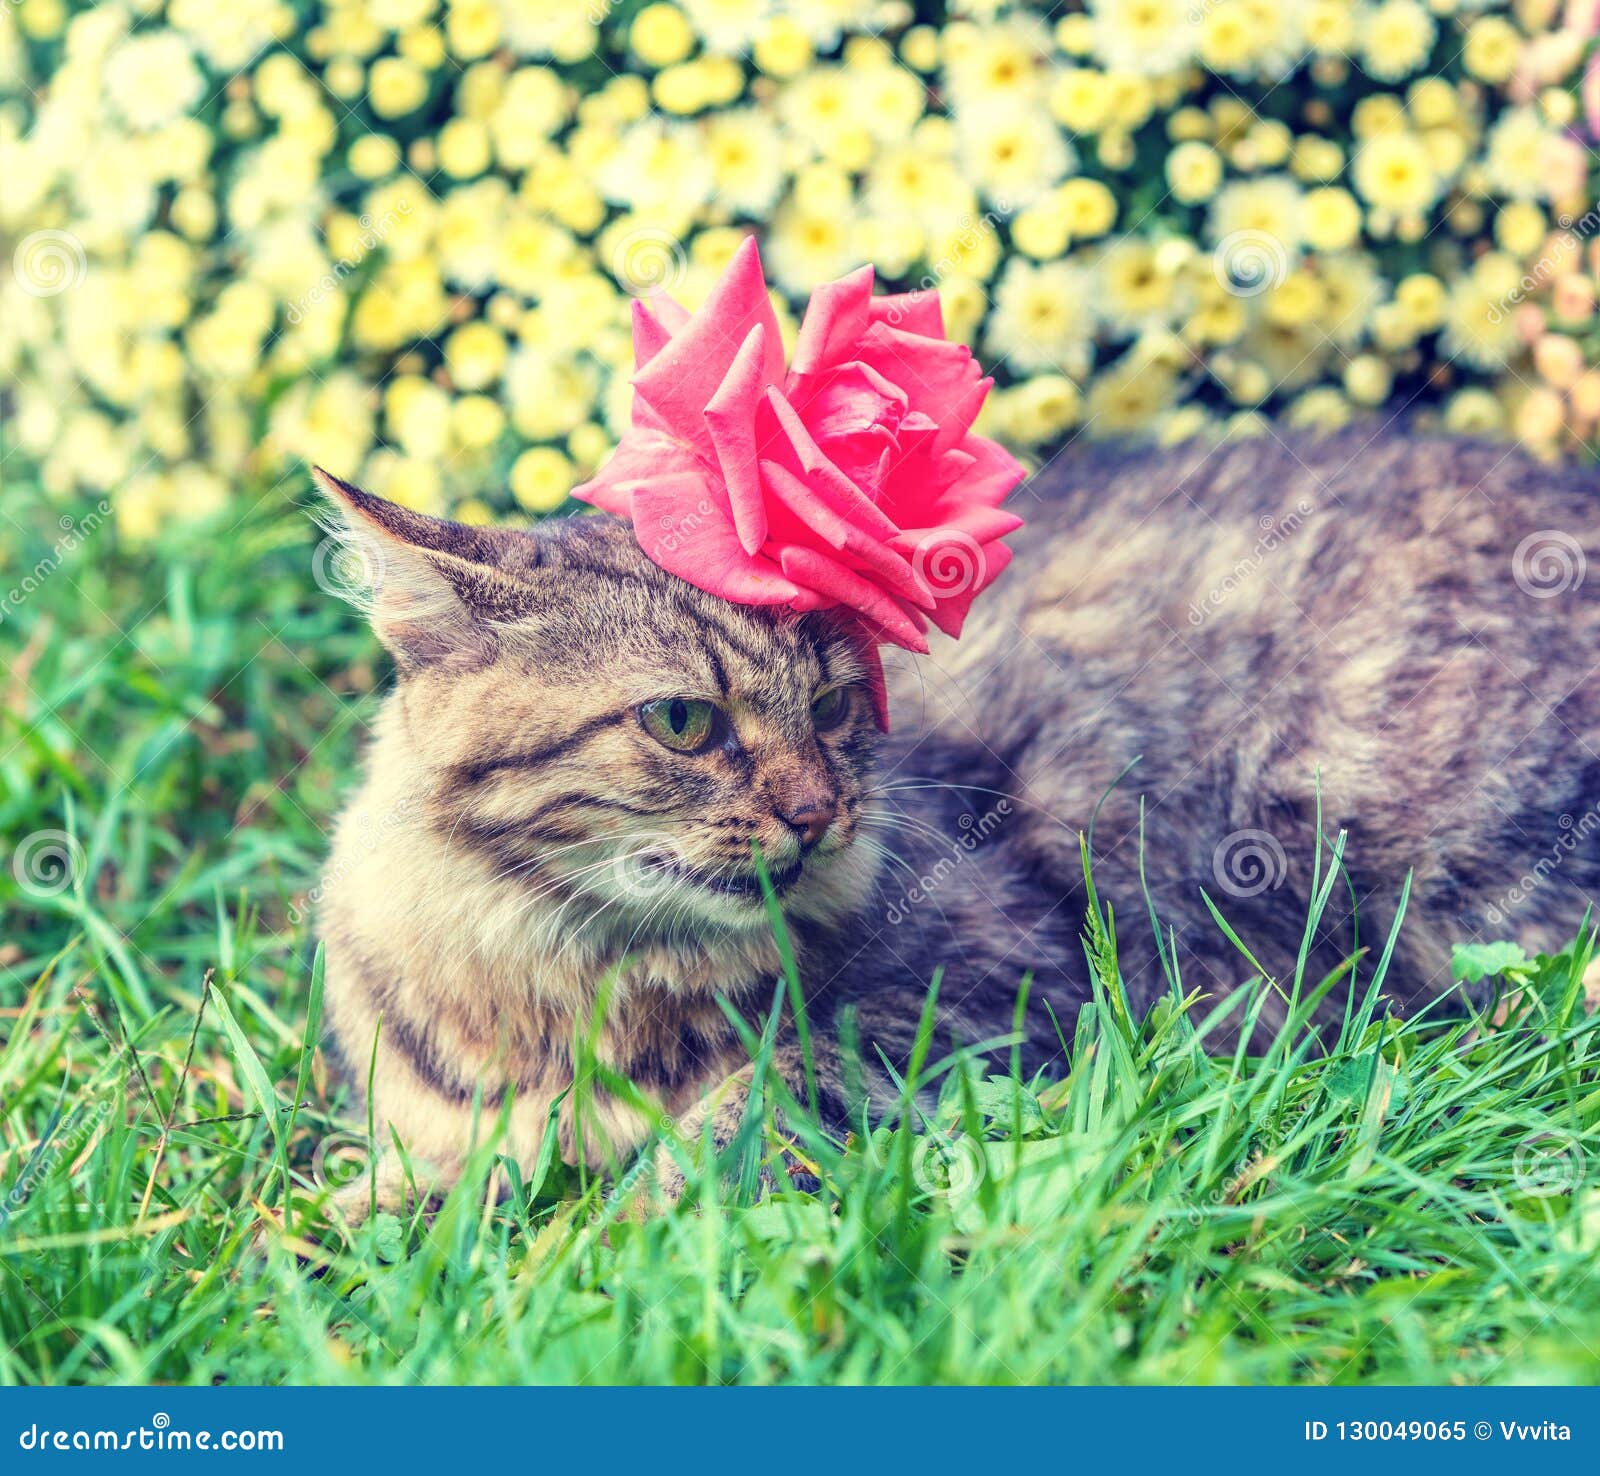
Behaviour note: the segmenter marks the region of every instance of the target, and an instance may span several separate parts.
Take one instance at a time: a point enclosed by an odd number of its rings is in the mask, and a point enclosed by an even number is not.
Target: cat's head
[[[865,787],[879,734],[859,648],[847,627],[826,612],[804,615],[736,605],[704,593],[646,559],[628,525],[607,516],[547,520],[536,532],[463,526],[410,512],[318,472],[347,565],[360,571],[370,623],[397,661],[399,686],[388,729],[415,770],[418,806],[439,846],[477,848],[506,882],[561,908],[563,927],[626,939],[767,926],[754,851],[758,847],[786,912],[798,917],[835,918],[859,902],[872,883],[876,851],[859,833]]]

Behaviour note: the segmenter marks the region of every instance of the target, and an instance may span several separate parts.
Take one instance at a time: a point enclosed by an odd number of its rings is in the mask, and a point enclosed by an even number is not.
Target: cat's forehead
[[[540,596],[527,621],[528,659],[539,661],[547,677],[552,662],[599,677],[659,684],[679,690],[736,699],[758,710],[805,709],[819,683],[859,679],[859,658],[849,637],[825,616],[800,617],[787,610],[737,605],[706,593],[658,567],[645,556],[629,527],[613,519],[583,516],[541,528]]]

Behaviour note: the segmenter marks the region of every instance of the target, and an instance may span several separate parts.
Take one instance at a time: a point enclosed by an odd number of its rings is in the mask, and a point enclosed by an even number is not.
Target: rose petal
[[[888,326],[933,339],[943,339],[945,335],[940,298],[936,289],[920,289],[900,294],[889,294],[872,299],[869,308],[870,322],[884,322]]]
[[[769,556],[748,554],[741,545],[726,498],[700,476],[692,473],[652,479],[634,489],[632,504],[635,533],[645,554],[661,567],[705,591],[739,604],[776,605],[793,600],[799,592]]]
[[[874,272],[872,266],[864,266],[840,279],[820,285],[812,292],[797,337],[791,365],[791,375],[815,374],[839,362],[868,326]]]
[[[815,549],[793,546],[781,550],[779,561],[784,573],[796,582],[866,615],[882,627],[890,639],[909,649],[925,653],[928,649],[925,637],[909,615],[892,597],[832,557]]]
[[[759,322],[749,333],[727,375],[703,412],[728,492],[733,518],[741,543],[747,553],[755,554],[767,537],[767,520],[762,499],[756,437],[766,349],[766,331]]]
[[[774,388],[767,391],[765,402],[774,417],[779,432],[768,452],[775,461],[786,450],[792,458],[791,469],[845,520],[886,540],[898,531],[895,524],[852,482],[831,462],[812,438],[799,416],[781,392]]]
[[[690,450],[680,442],[656,430],[634,429],[626,434],[596,476],[574,489],[572,496],[620,516],[630,516],[632,485],[656,477],[700,476],[698,464]]]
[[[943,632],[952,638],[959,638],[973,602],[1011,561],[1014,552],[1006,545],[997,541],[982,548],[982,571],[970,587],[957,594],[939,600],[929,614],[929,619]]]
[[[765,328],[766,359],[762,371],[765,383],[779,383],[783,375],[781,336],[765,286],[754,238],[746,238],[700,309],[695,313],[633,378],[636,396],[643,399],[664,424],[693,444],[708,460],[716,455],[703,412],[725,378],[753,327]]]

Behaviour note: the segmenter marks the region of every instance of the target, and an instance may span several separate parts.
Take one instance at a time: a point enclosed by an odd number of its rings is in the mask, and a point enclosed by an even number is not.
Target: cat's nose
[[[830,794],[812,794],[779,808],[779,816],[796,834],[802,850],[809,850],[820,841],[837,814],[837,798]]]

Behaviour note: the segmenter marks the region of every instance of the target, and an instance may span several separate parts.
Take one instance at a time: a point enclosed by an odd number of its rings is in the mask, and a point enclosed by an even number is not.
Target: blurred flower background
[[[1596,5],[1406,0],[1098,0],[1061,5],[903,3],[886,0],[140,0],[18,0],[0,7],[0,389],[7,480],[24,468],[54,496],[107,496],[124,535],[137,539],[319,462],[409,506],[473,519],[556,510],[607,455],[629,420],[628,298],[664,289],[693,307],[745,234],[758,235],[786,333],[811,286],[868,261],[890,287],[938,286],[949,333],[972,345],[999,381],[981,428],[1039,460],[1072,435],[1253,433],[1275,419],[1331,427],[1375,406],[1413,406],[1456,430],[1512,435],[1550,455],[1600,440],[1600,340],[1594,310],[1600,244],[1584,93]]]

